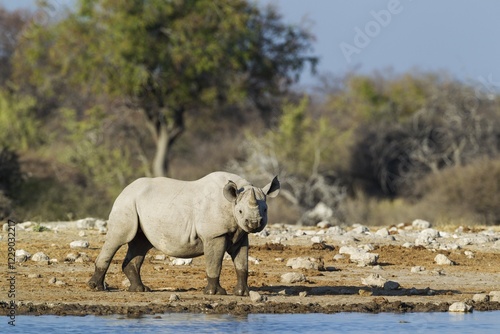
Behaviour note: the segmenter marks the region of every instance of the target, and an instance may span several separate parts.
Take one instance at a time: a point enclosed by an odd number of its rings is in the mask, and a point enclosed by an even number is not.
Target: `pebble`
[[[427,221],[420,219],[416,219],[412,222],[412,226],[413,228],[422,229],[427,229],[431,227],[431,223]]]
[[[472,306],[469,305],[463,302],[456,302],[452,304],[451,304],[449,308],[449,312],[459,312],[466,313],[471,312],[473,311]]]
[[[287,261],[286,266],[290,267],[293,269],[307,269],[320,270],[324,270],[324,266],[323,261],[319,260],[321,259],[303,257],[300,257],[296,258],[292,258]]]
[[[388,232],[387,228],[382,228],[378,230],[376,230],[378,231],[374,234],[381,237],[385,237],[389,236],[389,230]]]
[[[282,275],[281,276],[281,282],[284,283],[293,283],[304,282],[306,281],[306,277],[304,274],[295,272],[289,272]]]
[[[82,230],[83,231],[81,231],[77,234],[81,237],[85,237],[86,236],[86,232]]]
[[[51,277],[48,281],[49,284],[55,284],[57,280],[57,278],[55,277]]]
[[[70,244],[70,248],[88,248],[89,246],[89,242],[84,240],[75,240],[77,241],[72,241]]]
[[[170,303],[171,302],[175,301],[179,301],[180,300],[180,296],[177,294],[171,294],[169,298]]]
[[[30,278],[40,278],[41,276],[40,274],[36,273],[30,273],[32,274],[28,274],[27,277]]]
[[[425,271],[425,267],[419,266],[415,266],[411,268],[411,272],[413,273],[417,273]]]
[[[306,291],[301,291],[300,293],[299,291],[299,296],[302,297],[306,297],[308,294],[308,292]]]
[[[31,260],[37,262],[48,262],[50,260],[49,256],[42,252],[37,252],[31,256]]]
[[[474,258],[475,254],[471,251],[466,250],[465,252],[464,250],[464,254],[467,258],[472,259]]]
[[[263,300],[263,299],[262,295],[258,292],[254,291],[250,291],[249,294],[250,300],[253,302],[262,302]]]
[[[193,259],[191,258],[186,258],[188,259],[182,258],[173,258],[171,261],[171,265],[175,266],[179,266],[188,265],[192,264]]]
[[[439,265],[454,265],[455,263],[446,256],[442,254],[438,254],[434,259],[435,263]]]
[[[490,296],[487,294],[482,293],[480,294],[474,294],[472,298],[473,301],[476,302],[485,302],[489,301]]]

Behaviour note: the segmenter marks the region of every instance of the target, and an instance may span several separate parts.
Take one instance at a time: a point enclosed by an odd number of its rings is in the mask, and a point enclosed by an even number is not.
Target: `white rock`
[[[368,277],[364,278],[361,279],[361,283],[364,285],[372,287],[376,287],[383,288],[385,283],[387,282],[387,279],[384,278],[378,274],[370,274]]]
[[[50,259],[51,258],[44,253],[42,252],[38,252],[34,254],[33,254],[31,258],[32,261],[38,262],[45,261],[49,261]]]
[[[76,263],[82,263],[91,262],[92,260],[86,253],[82,252],[80,252],[75,260]]]
[[[286,266],[291,267],[293,268],[291,269],[309,269],[320,270],[324,269],[323,264],[319,259],[303,257],[299,257],[297,258],[292,258],[287,261]]]
[[[363,266],[374,265],[377,263],[379,256],[378,254],[365,252],[357,252],[359,253],[355,253],[351,254],[350,259],[351,262],[357,263],[358,266]]]
[[[165,261],[166,259],[166,255],[164,254],[158,254],[154,256],[154,260],[159,261]]]
[[[306,278],[304,274],[295,272],[289,272],[282,275],[281,276],[281,282],[284,283],[295,283],[302,282],[306,281]]]
[[[337,261],[340,260],[344,259],[345,257],[345,256],[341,254],[337,254],[332,258]]]
[[[423,230],[419,233],[421,237],[422,236],[428,236],[432,238],[436,238],[440,237],[440,232],[436,230],[431,228],[428,228]]]
[[[183,259],[185,258],[173,258],[171,261],[171,265],[178,266],[186,265],[190,265],[192,263],[193,259],[191,258]]]
[[[249,296],[251,301],[254,302],[261,302],[263,299],[260,293],[259,293],[255,291],[249,291]]]
[[[86,232],[83,230],[82,230],[77,234],[81,237],[85,237],[86,236]]]
[[[331,227],[331,226],[330,222],[326,221],[321,221],[315,225],[319,228],[327,228]]]
[[[500,291],[491,291],[489,294],[489,300],[492,301],[496,302],[500,302]]]
[[[376,248],[371,244],[364,244],[366,245],[362,245],[361,248],[366,251],[368,252],[373,250]]]
[[[438,254],[434,259],[435,263],[439,265],[454,265],[454,262],[449,259],[449,258],[442,254]]]
[[[28,252],[22,249],[19,249],[15,251],[15,255],[16,257],[20,256],[18,257],[23,257],[30,258],[32,255]]]
[[[248,261],[251,263],[258,265],[260,262],[260,260],[252,256],[248,256]]]
[[[322,243],[324,241],[322,237],[318,236],[314,236],[311,238],[311,242],[314,243]]]
[[[171,302],[175,301],[179,301],[180,300],[180,296],[177,294],[171,294],[169,298],[170,303]]]
[[[359,225],[350,231],[351,234],[363,234],[367,232],[369,232],[369,228],[365,226],[361,225]]]
[[[88,248],[89,246],[89,242],[84,240],[75,240],[77,241],[72,241],[70,244],[70,248]]]
[[[469,305],[463,302],[456,302],[452,304],[451,304],[449,308],[449,312],[464,312],[462,313],[472,312],[472,306]]]
[[[73,262],[78,258],[78,254],[72,253],[68,253],[65,258],[64,261],[67,262]]]
[[[415,266],[411,268],[411,272],[414,273],[418,273],[424,271],[425,271],[425,267],[419,266]]]
[[[475,254],[471,251],[466,250],[465,252],[464,250],[464,254],[467,258],[471,259],[474,258]]]
[[[485,302],[489,301],[489,295],[480,293],[482,294],[474,294],[472,298],[473,301],[476,302]]]
[[[420,219],[415,219],[412,223],[412,227],[419,229],[427,229],[431,227],[431,223],[427,221]]]
[[[37,273],[30,273],[32,274],[28,274],[27,277],[30,278],[41,278],[41,275]]]
[[[350,254],[356,253],[360,251],[361,250],[356,247],[350,246],[341,246],[339,250],[339,254],[347,254],[352,255]]]
[[[376,235],[382,237],[390,236],[389,235],[389,230],[388,232],[387,228],[382,228],[378,230],[377,230],[375,234]]]
[[[338,226],[332,226],[334,227],[330,227],[327,231],[327,234],[336,235],[340,236],[341,235],[345,234],[345,230]]]
[[[402,246],[402,247],[407,248],[411,248],[415,245],[414,244],[409,242],[405,242]]]

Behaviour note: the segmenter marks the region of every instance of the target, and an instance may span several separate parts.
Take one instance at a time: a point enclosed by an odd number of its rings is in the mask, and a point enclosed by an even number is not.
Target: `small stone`
[[[77,241],[72,241],[70,244],[70,248],[88,248],[89,246],[89,242],[84,240],[75,240]]]
[[[295,283],[302,282],[306,281],[306,278],[304,274],[300,273],[293,272],[289,272],[282,275],[281,276],[281,282],[286,283]]]
[[[122,286],[127,287],[131,286],[130,285],[130,281],[126,278],[122,280]]]
[[[364,289],[360,289],[358,292],[359,295],[362,296],[372,296],[373,294],[373,292],[369,290]]]
[[[280,291],[277,293],[280,295],[287,295],[287,293],[286,289],[284,289]]]
[[[81,237],[85,237],[86,236],[86,232],[83,230],[82,230],[77,234]]]
[[[45,253],[41,252],[36,252],[38,253],[33,254],[31,258],[32,261],[39,262],[47,262],[51,259]]]
[[[249,294],[249,296],[252,302],[261,302],[263,298],[262,298],[261,294],[255,291],[250,291]]]
[[[64,261],[67,262],[76,262],[74,261],[78,258],[78,254],[72,253],[68,253],[65,258]]]
[[[463,313],[472,312],[472,306],[469,305],[463,302],[456,302],[452,304],[451,304],[449,308],[449,312],[461,312]]]
[[[376,230],[378,231],[374,234],[381,237],[385,237],[389,236],[389,230],[388,232],[387,228],[383,228],[378,230]]]
[[[78,256],[75,261],[76,263],[80,263],[91,262],[92,260],[86,253],[82,252],[81,251],[78,255]]]
[[[368,277],[364,278],[361,279],[362,284],[368,286],[372,287],[376,287],[383,288],[385,283],[387,282],[387,279],[384,278],[378,274],[370,274]]]
[[[48,264],[54,264],[58,263],[58,259],[54,258],[48,260]]]
[[[177,294],[171,294],[169,298],[170,303],[171,302],[175,301],[179,301],[180,300],[180,296]]]
[[[419,266],[415,266],[411,268],[411,272],[414,273],[419,273],[425,271],[425,267]]]
[[[337,261],[345,259],[345,256],[341,254],[337,254],[332,258],[336,261]]]
[[[299,258],[292,258],[288,260],[286,266],[291,267],[293,268],[291,269],[307,269],[320,270],[324,270],[324,266],[323,263],[324,262],[319,259],[302,257],[297,257]]]
[[[164,254],[158,254],[154,256],[154,260],[159,261],[165,261],[166,259],[166,255]]]
[[[251,263],[258,265],[260,262],[260,260],[254,257],[250,256],[248,256],[248,260],[250,264]]]
[[[55,285],[60,286],[65,286],[66,284],[65,282],[60,280],[56,280]]]
[[[55,277],[51,277],[48,281],[49,284],[55,284],[57,280],[57,278]]]
[[[415,245],[414,244],[409,242],[405,242],[402,246],[402,247],[407,248],[411,248]]]
[[[182,258],[173,258],[171,262],[171,265],[176,266],[190,265],[192,263],[193,259],[191,258],[186,258],[188,259]]]
[[[20,256],[18,257],[23,257],[30,258],[31,256],[32,255],[28,252],[22,249],[20,249],[15,251],[15,255],[16,257]]]
[[[491,291],[489,294],[489,300],[495,302],[500,302],[500,291]]]
[[[455,263],[447,257],[446,256],[442,254],[438,254],[434,259],[435,263],[439,265],[454,265]]]
[[[351,262],[355,262],[359,266],[363,266],[374,265],[377,263],[379,256],[378,254],[365,252],[360,252],[352,254],[351,253],[350,260]]]
[[[474,258],[475,254],[471,251],[466,250],[465,252],[464,250],[464,254],[467,258],[472,259]]]
[[[308,294],[308,292],[306,291],[301,291],[300,293],[299,291],[299,296],[302,297],[306,297]]]
[[[33,274],[28,274],[28,276],[26,277],[31,278],[40,278],[41,276],[40,274],[36,273],[31,273]]]
[[[476,302],[488,302],[490,298],[491,297],[487,294],[482,293],[480,294],[474,294],[472,298],[473,301]]]
[[[316,226],[323,229],[331,227],[331,224],[327,221],[320,221]]]
[[[415,219],[412,223],[412,227],[419,229],[427,229],[431,227],[431,223],[427,221],[420,219]]]
[[[325,240],[322,237],[318,236],[314,236],[311,238],[311,242],[314,243],[321,243]]]
[[[164,267],[160,265],[156,265],[152,268],[156,271],[160,271],[164,269]]]

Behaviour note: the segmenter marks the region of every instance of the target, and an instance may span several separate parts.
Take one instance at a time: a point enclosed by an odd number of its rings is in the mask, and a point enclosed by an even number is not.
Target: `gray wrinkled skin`
[[[233,260],[238,280],[234,291],[235,295],[248,295],[247,279],[248,275],[248,233],[255,233],[263,230],[267,223],[267,210],[266,197],[274,197],[279,193],[280,185],[276,176],[265,188],[254,187],[246,180],[236,175],[224,172],[215,172],[195,181],[183,181],[166,178],[140,178],[125,188],[115,201],[109,217],[106,240],[96,261],[94,274],[87,284],[93,289],[104,290],[104,278],[114,254],[123,245],[128,243],[128,251],[121,267],[131,283],[129,291],[150,291],[143,283],[140,276],[140,269],[147,252],[153,247],[173,257],[189,258],[206,255],[206,271],[208,283],[205,294],[227,294],[219,284],[219,280],[224,253],[228,252]]]

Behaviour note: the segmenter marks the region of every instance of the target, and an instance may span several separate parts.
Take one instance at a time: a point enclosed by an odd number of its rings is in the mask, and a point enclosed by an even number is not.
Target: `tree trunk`
[[[167,126],[164,124],[159,126],[158,132],[156,136],[156,150],[153,162],[153,175],[156,177],[162,176],[166,176],[168,172],[169,163],[168,158],[168,151],[170,150]]]
[[[154,127],[155,131],[156,150],[152,166],[153,172],[153,176],[157,177],[166,176],[168,175],[171,155],[171,149],[176,140],[184,131],[184,108],[178,108],[173,111],[173,117],[167,119],[164,114],[156,121]]]

